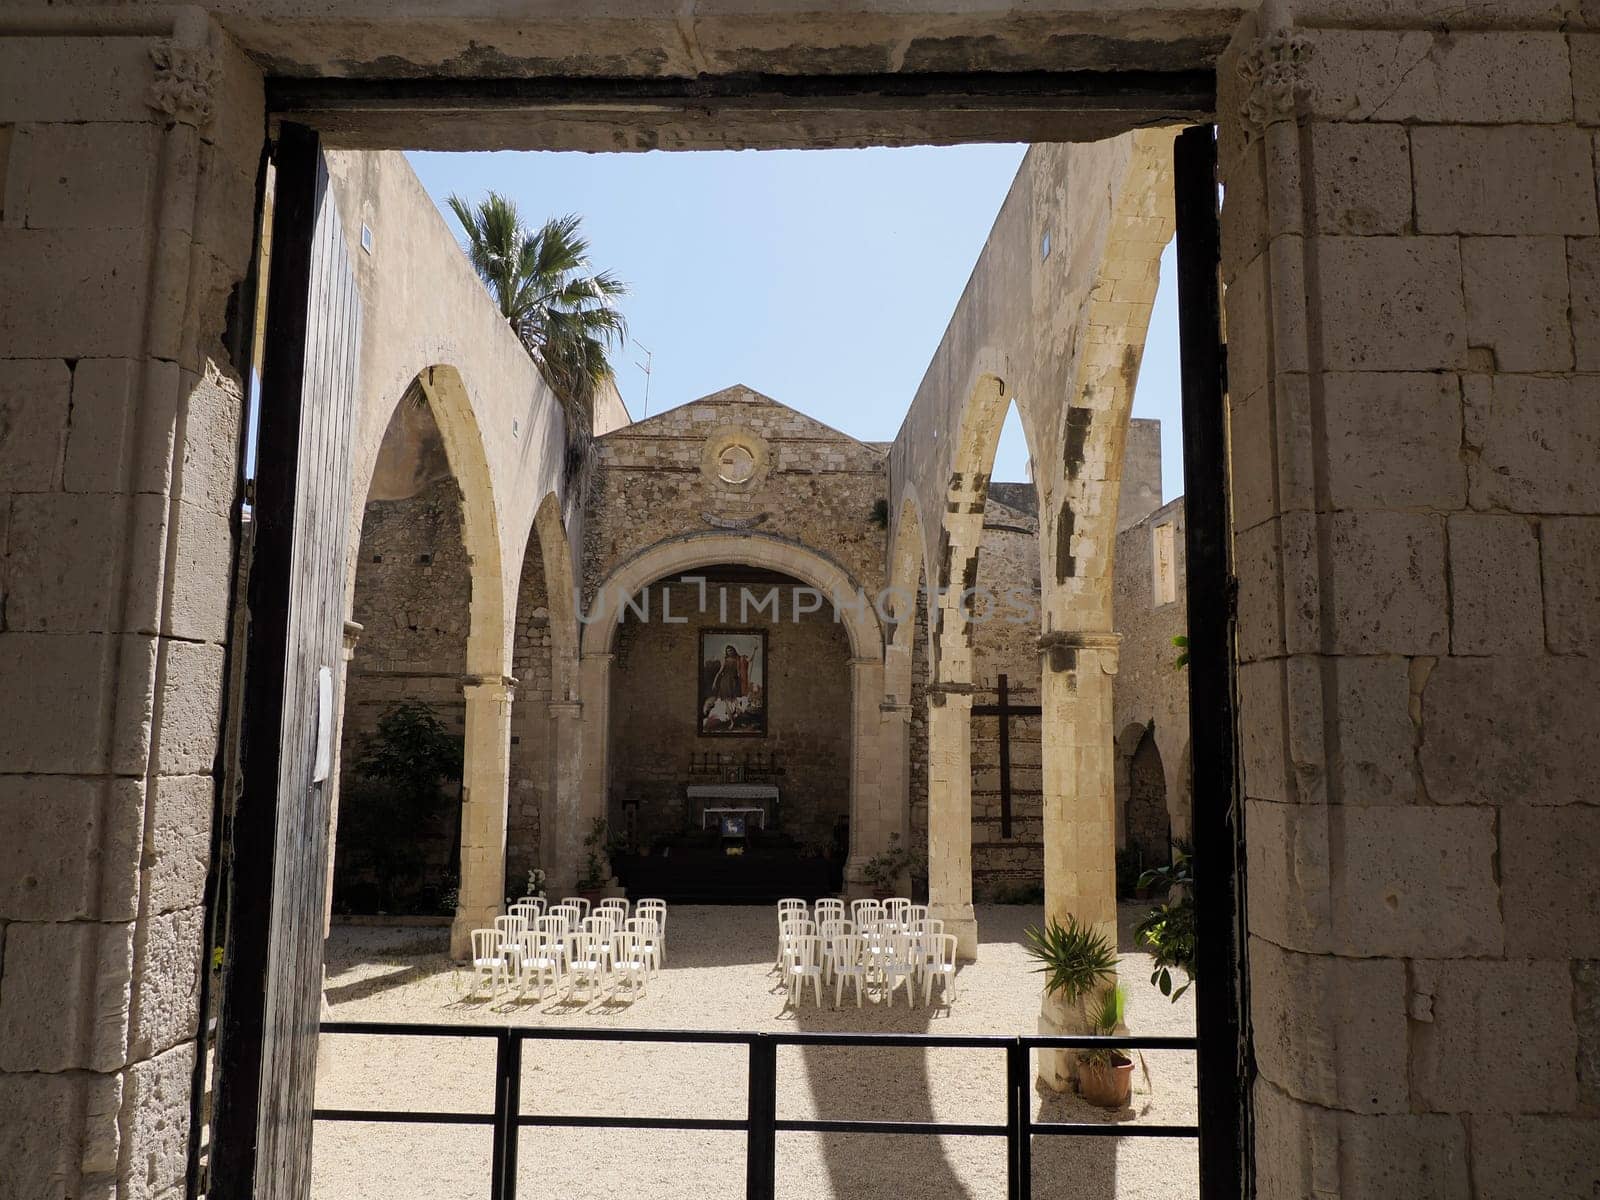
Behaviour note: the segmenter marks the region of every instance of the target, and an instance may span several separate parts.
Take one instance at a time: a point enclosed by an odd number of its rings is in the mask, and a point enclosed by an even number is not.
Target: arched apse
[[[736,564],[790,576],[817,590],[828,604],[837,596],[848,600],[837,609],[849,646],[851,713],[850,808],[853,832],[866,815],[880,812],[883,787],[878,766],[883,717],[884,639],[872,596],[864,595],[857,580],[836,562],[817,551],[785,539],[757,533],[706,532],[665,539],[623,562],[599,587],[587,612],[581,614],[580,698],[582,717],[581,787],[577,796],[558,798],[557,843],[550,867],[553,879],[563,886],[571,882],[583,861],[583,833],[606,813],[611,783],[609,735],[612,664],[624,598],[641,596],[654,582],[720,564]]]

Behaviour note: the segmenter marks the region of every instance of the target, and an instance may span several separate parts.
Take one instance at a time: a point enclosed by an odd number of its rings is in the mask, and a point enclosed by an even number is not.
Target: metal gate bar
[[[492,1126],[490,1200],[516,1200],[518,1132],[524,1127],[744,1132],[746,1136],[746,1200],[775,1200],[777,1134],[802,1132],[929,1136],[1004,1137],[1007,1141],[1008,1200],[1031,1200],[1031,1136],[1199,1138],[1199,1127],[1192,1124],[1034,1122],[1030,1099],[1032,1050],[1039,1049],[1196,1051],[1195,1037],[1030,1036],[810,1033],[765,1033],[730,1031],[638,1030],[327,1021],[320,1027],[324,1035],[494,1039],[496,1043],[495,1111],[489,1113],[356,1109],[316,1109],[316,1121]],[[797,1120],[776,1118],[779,1046],[973,1049],[1005,1053],[1007,1118],[1003,1124],[872,1120]],[[522,1114],[520,1108],[522,1045],[525,1041],[640,1042],[691,1045],[744,1045],[748,1051],[747,1115],[744,1119]]]

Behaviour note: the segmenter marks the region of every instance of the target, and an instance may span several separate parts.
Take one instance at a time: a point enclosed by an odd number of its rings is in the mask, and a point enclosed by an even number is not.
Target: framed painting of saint
[[[767,688],[767,632],[762,630],[701,629],[699,640],[699,673],[697,733],[710,737],[744,736],[765,737],[770,697]]]

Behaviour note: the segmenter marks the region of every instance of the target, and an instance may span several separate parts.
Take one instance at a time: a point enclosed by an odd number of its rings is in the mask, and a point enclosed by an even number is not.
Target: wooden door
[[[277,142],[253,525],[238,802],[223,838],[229,878],[209,1196],[294,1200],[309,1194],[315,1056],[320,1006],[331,770],[344,610],[344,575],[351,486],[351,446],[359,361],[361,305],[316,133],[286,123]]]

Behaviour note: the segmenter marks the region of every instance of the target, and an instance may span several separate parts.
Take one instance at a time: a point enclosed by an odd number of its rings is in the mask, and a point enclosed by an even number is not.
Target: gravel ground
[[[1043,917],[1036,906],[979,908],[980,959],[961,968],[953,1003],[908,1009],[900,992],[892,1008],[870,998],[864,1008],[790,1007],[772,969],[776,915],[770,908],[677,907],[670,911],[665,968],[638,997],[573,1004],[553,993],[543,1002],[470,994],[472,975],[447,961],[444,930],[340,926],[329,943],[327,995],[336,1019],[587,1027],[1021,1034],[1036,1032],[1040,985],[1022,946],[1023,930]],[[873,1050],[819,1047],[779,1049],[778,1116],[784,1118],[936,1120],[971,1123],[1005,1122],[1003,1056],[976,1050]],[[526,1114],[609,1114],[744,1117],[747,1054],[743,1047],[526,1042],[521,1106]],[[628,1197],[632,1200],[695,1200],[744,1194],[743,1133],[525,1129],[519,1149],[519,1194],[530,1197]],[[788,1198],[997,1200],[1005,1195],[1004,1139],[779,1133],[778,1196]],[[490,1134],[480,1127],[321,1123],[316,1130],[313,1194],[318,1200],[477,1200],[487,1188]],[[319,1049],[318,1106],[483,1111],[492,1110],[493,1042],[325,1036]],[[1184,1199],[1198,1193],[1195,1143],[1187,1140],[1036,1137],[1033,1150],[1035,1197]],[[1195,1122],[1195,1067],[1191,1053],[1147,1052],[1151,1084],[1137,1076],[1132,1108],[1111,1114],[1072,1098],[1036,1093],[1035,1114],[1040,1120]],[[1123,978],[1129,989],[1128,1024],[1135,1034],[1192,1034],[1193,991],[1173,1005],[1148,984],[1149,956],[1132,951],[1131,927],[1145,906],[1122,907]]]

